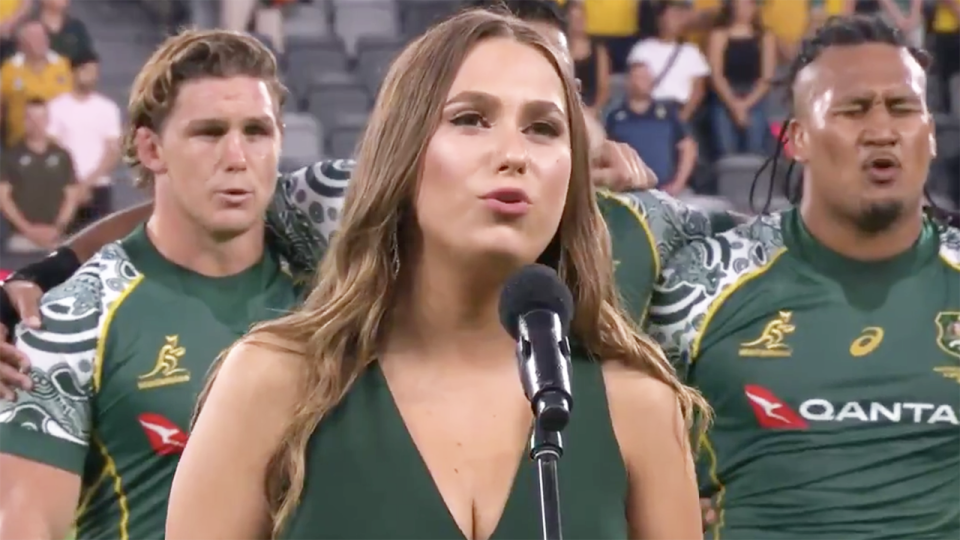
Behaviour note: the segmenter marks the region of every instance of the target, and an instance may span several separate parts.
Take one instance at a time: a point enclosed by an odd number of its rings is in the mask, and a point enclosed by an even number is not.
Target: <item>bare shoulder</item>
[[[676,391],[669,384],[618,361],[608,361],[603,364],[603,372],[614,431],[627,472],[629,487],[626,505],[630,538],[657,538],[694,539],[703,538],[694,465]]]
[[[282,414],[294,406],[300,394],[300,374],[305,361],[302,347],[267,334],[255,332],[244,337],[228,350],[217,368],[213,373],[207,401],[243,402],[242,408],[256,409],[259,417],[265,414]]]
[[[630,367],[619,361],[606,361],[601,365],[611,409],[616,408],[623,408],[635,412],[641,411],[664,415],[671,418],[680,411],[676,391],[667,384],[637,369]]]
[[[667,384],[637,369],[630,367],[619,361],[614,360],[603,362],[602,368],[610,412],[616,436],[627,456],[629,448],[645,447],[644,440],[650,440],[649,433],[671,433],[676,436],[678,441],[686,441],[685,426],[676,391]]]

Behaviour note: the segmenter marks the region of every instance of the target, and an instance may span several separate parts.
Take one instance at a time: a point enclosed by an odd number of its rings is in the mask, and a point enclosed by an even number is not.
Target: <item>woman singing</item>
[[[575,298],[571,335],[577,346],[571,369],[575,406],[566,431],[559,475],[564,536],[573,539],[700,539],[702,528],[688,430],[693,415],[708,415],[700,395],[680,384],[658,348],[635,330],[618,308],[608,236],[588,178],[588,149],[581,104],[571,75],[539,33],[516,19],[475,9],[439,24],[407,47],[388,72],[363,139],[336,241],[324,260],[315,289],[297,312],[257,327],[226,355],[201,398],[202,407],[174,480],[166,531],[167,540],[224,539],[490,539],[532,539],[541,536],[535,465],[526,454],[533,416],[519,381],[513,341],[500,325],[497,307],[502,283],[516,270],[535,261],[555,267]]]

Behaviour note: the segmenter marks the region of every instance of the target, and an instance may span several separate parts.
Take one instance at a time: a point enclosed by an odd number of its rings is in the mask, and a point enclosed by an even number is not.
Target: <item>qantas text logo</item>
[[[881,403],[875,402],[856,402],[836,403],[820,398],[807,399],[795,410],[791,408],[768,389],[755,385],[748,385],[743,389],[761,427],[769,429],[805,429],[809,427],[809,422],[835,422],[941,424],[960,425],[956,410],[949,405],[912,402]]]
[[[151,446],[157,454],[163,456],[181,453],[185,447],[187,440],[187,435],[172,422],[161,415],[150,413],[142,413],[138,418]]]

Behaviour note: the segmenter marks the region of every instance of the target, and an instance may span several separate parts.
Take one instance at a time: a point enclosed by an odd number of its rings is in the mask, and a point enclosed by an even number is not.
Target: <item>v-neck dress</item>
[[[411,539],[466,540],[448,509],[398,410],[378,363],[373,363],[356,382],[343,401],[322,421],[311,438],[307,448],[305,486],[297,508],[279,538],[283,540]],[[575,403],[569,424],[563,433],[564,454],[559,463],[562,530],[565,539],[599,540],[628,538],[626,514],[627,475],[612,426],[600,364],[583,356],[572,361],[571,382]],[[522,455],[508,500],[490,540],[535,540],[542,537],[536,465],[526,452]]]

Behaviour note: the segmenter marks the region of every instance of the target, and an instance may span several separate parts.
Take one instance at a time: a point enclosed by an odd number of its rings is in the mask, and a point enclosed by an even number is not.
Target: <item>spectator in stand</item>
[[[623,73],[626,69],[628,54],[638,37],[638,29],[637,4],[642,0],[589,0],[582,3],[584,12],[586,33],[604,42],[611,61],[611,71],[615,73]],[[570,0],[558,2],[564,5],[571,2]]]
[[[282,52],[284,44],[282,6],[298,0],[189,0],[188,6],[192,26],[201,29],[213,29],[217,28],[236,31],[247,31],[252,29],[259,34],[269,37],[271,48]]]
[[[3,62],[16,53],[16,43],[14,38],[16,29],[29,15],[32,7],[33,0],[0,0],[0,62]]]
[[[610,96],[610,86],[611,66],[609,54],[605,45],[592,37],[587,33],[585,11],[583,0],[570,0],[567,4],[567,35],[570,53],[574,63],[575,76],[581,81],[581,94],[588,111],[597,117],[607,104]]]
[[[8,243],[9,252],[20,252],[55,249],[62,239],[65,231],[73,219],[76,207],[76,197],[73,188],[75,177],[72,160],[68,153],[47,135],[48,112],[46,103],[35,98],[25,105],[24,137],[14,146],[5,151],[0,164],[0,212],[15,231]]]
[[[5,107],[6,131],[5,142],[7,146],[15,144],[24,135],[24,110],[28,101],[38,99],[46,102],[72,89],[72,79],[70,66],[67,60],[51,50],[47,34],[40,21],[29,21],[20,28],[17,35],[19,52],[3,63],[0,69],[0,102]]]
[[[776,36],[778,51],[778,61],[790,63],[796,55],[800,41],[826,20],[826,16],[823,4],[820,0],[763,0],[761,4],[762,20],[766,28]]]
[[[646,39],[636,44],[630,52],[628,59],[630,65],[642,64],[648,67],[653,74],[652,89],[652,97],[659,101],[673,102],[679,106],[680,118],[685,122],[690,122],[702,102],[706,92],[706,78],[711,73],[706,58],[695,45],[682,41],[681,36],[692,13],[690,3],[685,0],[660,0],[657,5],[658,14],[657,21],[658,37]]]
[[[75,227],[79,228],[109,214],[111,210],[111,174],[118,164],[121,156],[121,115],[119,107],[110,99],[96,91],[99,73],[99,59],[91,49],[81,53],[73,61],[74,91],[60,95],[50,102],[50,120],[48,132],[72,157],[78,181],[77,186],[82,205],[78,211]]]
[[[717,97],[711,105],[714,140],[720,155],[740,153],[761,154],[765,152],[769,131],[769,125],[765,109],[765,97],[769,91],[776,67],[776,38],[763,27],[756,0],[724,0],[708,42],[708,56],[713,86]]]
[[[187,4],[187,8],[189,12],[191,25],[199,30],[209,30],[217,28],[221,26],[220,15],[220,0],[189,0]]]
[[[914,46],[922,46],[924,39],[923,0],[812,0],[815,9],[820,10],[825,16],[819,18],[819,22],[830,16],[848,15],[852,13],[881,16],[890,24],[900,29],[908,39],[909,43]]]
[[[252,25],[255,32],[269,37],[274,50],[283,51],[283,13],[279,10],[284,4],[288,4],[292,0],[220,0],[220,27],[225,29],[240,32],[246,32]],[[195,4],[200,0],[193,0]]]
[[[845,0],[806,0],[806,9],[807,13],[804,37],[812,36],[829,18],[846,14],[850,11],[850,7]],[[792,57],[788,59],[788,63],[792,61]],[[784,0],[789,3],[792,0]]]
[[[633,61],[628,72],[627,98],[608,114],[605,127],[609,138],[629,145],[637,151],[640,156],[656,175],[659,189],[676,196],[684,192],[696,164],[698,148],[685,121],[679,116],[679,106],[676,102],[659,100],[653,97],[655,78],[650,67],[642,62]]]
[[[960,0],[937,0],[932,22],[932,38],[934,59],[938,80],[933,82],[940,85],[940,95],[948,97],[947,102],[940,105],[949,107],[951,99],[955,104],[953,109],[960,110],[960,95],[957,88],[950,88],[951,79],[960,75]]]
[[[69,15],[68,11],[70,0],[40,0],[40,10],[37,18],[46,30],[50,41],[50,48],[57,53],[71,60],[87,51],[93,50],[93,43],[84,23],[78,19]]]

